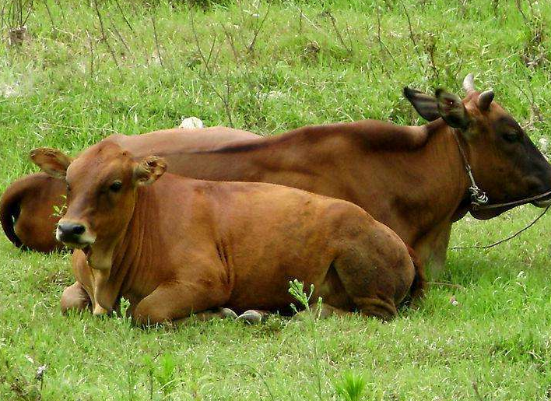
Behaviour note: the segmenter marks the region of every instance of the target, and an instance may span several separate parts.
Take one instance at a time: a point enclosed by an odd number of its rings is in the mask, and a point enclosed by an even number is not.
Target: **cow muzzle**
[[[56,237],[58,241],[62,242],[68,246],[74,248],[82,248],[91,245],[95,242],[95,236],[90,233],[90,231],[85,224],[78,222],[63,220],[59,221],[56,232]]]
[[[545,208],[551,205],[551,197],[543,200],[540,200],[533,202],[533,205],[540,208]]]

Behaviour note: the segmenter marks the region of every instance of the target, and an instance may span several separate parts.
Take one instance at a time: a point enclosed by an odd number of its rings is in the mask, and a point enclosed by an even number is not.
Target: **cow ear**
[[[436,96],[438,108],[440,115],[451,127],[464,129],[468,127],[470,120],[469,114],[468,113],[460,98],[456,95],[445,91],[441,89],[436,89]]]
[[[54,178],[63,179],[65,178],[67,169],[73,159],[59,150],[51,148],[38,148],[30,151],[30,157],[32,161],[46,173]]]
[[[420,91],[407,87],[405,87],[403,91],[405,98],[410,102],[421,117],[428,121],[433,121],[441,117],[439,112],[436,98],[432,96],[426,94]]]
[[[167,168],[167,164],[165,160],[159,157],[155,156],[150,156],[143,159],[135,166],[134,171],[134,181],[136,185],[140,185],[144,186],[152,184],[159,178],[164,174]]]

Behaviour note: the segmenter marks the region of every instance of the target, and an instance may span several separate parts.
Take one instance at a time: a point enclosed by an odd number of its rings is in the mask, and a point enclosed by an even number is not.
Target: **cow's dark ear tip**
[[[435,95],[437,98],[441,96],[445,91],[443,88],[437,88],[435,92]]]
[[[403,89],[403,94],[407,99],[411,99],[412,96],[414,92],[415,91],[407,86],[406,85]]]

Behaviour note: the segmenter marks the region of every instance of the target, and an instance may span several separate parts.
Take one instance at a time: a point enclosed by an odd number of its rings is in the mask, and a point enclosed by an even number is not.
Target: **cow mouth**
[[[64,241],[60,241],[66,246],[69,248],[74,249],[78,249],[82,250],[86,252],[87,249],[89,249],[91,244],[87,242],[80,242]]]
[[[518,206],[530,204],[539,208],[544,208],[551,207],[551,195],[548,195],[549,192],[545,192],[538,195],[536,195],[527,199],[521,199],[517,201],[506,202],[502,207],[497,207],[489,208],[485,209],[484,206],[479,209],[469,209],[470,214],[475,218],[479,220],[485,220],[490,219],[499,215],[513,208]],[[537,200],[530,201],[530,198],[536,198]],[[488,206],[492,206],[491,201]]]
[[[550,206],[551,204],[551,197],[549,197],[549,198],[532,202],[533,205],[539,208],[545,208]]]

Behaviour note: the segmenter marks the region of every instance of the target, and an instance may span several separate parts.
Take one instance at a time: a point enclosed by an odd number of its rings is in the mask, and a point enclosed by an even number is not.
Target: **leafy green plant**
[[[153,400],[154,394],[154,381],[158,382],[160,389],[166,397],[168,395],[174,390],[178,380],[176,376],[177,372],[177,366],[173,355],[169,354],[163,354],[159,359],[153,358],[149,355],[145,355],[143,359],[143,364],[148,376],[148,381],[150,400]]]
[[[147,374],[148,382],[149,397],[150,401],[153,401],[154,393],[154,385],[155,365],[155,361],[153,357],[149,354],[145,354],[143,357],[143,363]]]
[[[53,205],[53,211],[52,216],[60,218],[64,215],[67,209],[67,198],[66,194],[64,194],[60,196],[63,200],[63,204],[61,206],[55,205]]]
[[[171,354],[165,354],[160,358],[159,363],[159,367],[155,371],[154,375],[161,387],[160,387],[163,392],[165,396],[169,394],[173,391],[177,381],[176,374],[176,362],[174,358]]]
[[[313,294],[314,290],[314,284],[311,285],[309,294],[306,293],[304,289],[304,283],[301,282],[295,279],[295,280],[289,282],[289,293],[299,302],[302,307],[308,311],[310,311],[310,300]],[[294,304],[291,304],[291,307],[295,313],[299,312],[297,308]]]
[[[306,314],[305,321],[307,322],[308,330],[313,339],[312,343],[313,351],[313,361],[316,375],[317,395],[320,400],[323,400],[322,389],[322,375],[323,375],[319,361],[318,347],[319,339],[315,324],[316,320],[316,316],[311,313],[310,302],[315,289],[313,283],[310,287],[310,292],[307,294],[304,289],[304,283],[303,283],[295,279],[289,282],[289,293],[304,307]],[[317,309],[318,317],[321,312],[322,306],[322,300],[320,296],[317,303]],[[294,304],[290,304],[295,313],[300,313]]]
[[[362,376],[350,371],[343,374],[342,378],[335,386],[336,393],[338,394],[343,401],[358,401],[362,399],[362,395],[366,387],[366,381]]]

